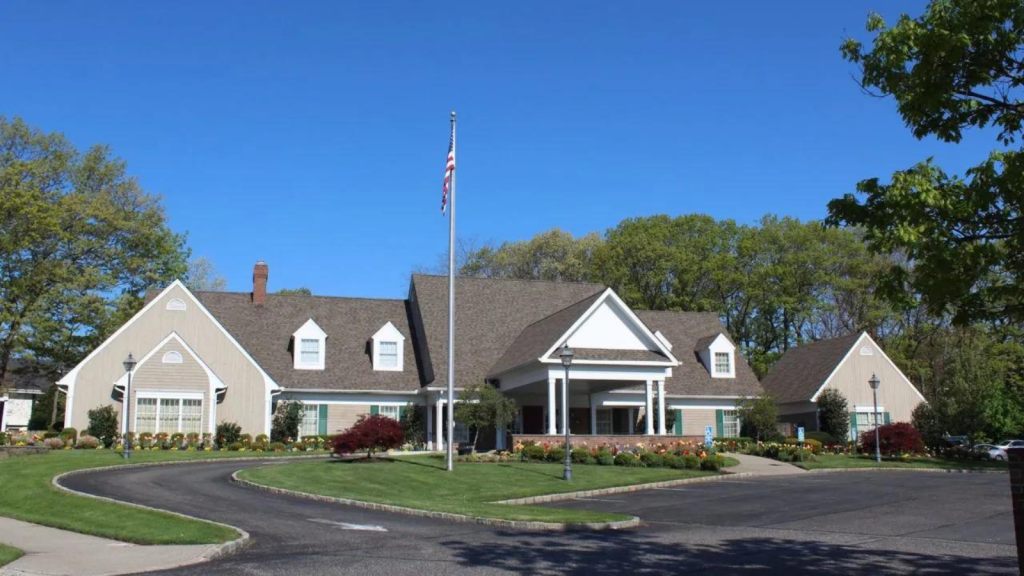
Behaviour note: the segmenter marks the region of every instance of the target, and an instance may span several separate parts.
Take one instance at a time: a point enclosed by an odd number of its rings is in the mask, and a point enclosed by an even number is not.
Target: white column
[[[590,411],[590,431],[591,435],[597,435],[597,425],[596,421],[597,413],[597,407],[593,400],[592,395],[589,395]]]
[[[645,383],[645,435],[654,435],[653,418],[653,398],[652,381],[648,380]]]
[[[427,450],[434,450],[435,436],[433,426],[433,410],[430,403],[429,393],[426,402],[426,428]]]
[[[444,443],[444,436],[442,428],[444,422],[445,422],[443,410],[444,406],[440,394],[435,405],[436,412],[435,427],[435,450],[442,450],[445,448]]]
[[[658,411],[658,435],[664,436],[667,434],[666,427],[666,403],[664,385],[664,381],[657,381]]]
[[[547,435],[557,435],[556,400],[556,379],[552,377],[548,377],[548,428]]]

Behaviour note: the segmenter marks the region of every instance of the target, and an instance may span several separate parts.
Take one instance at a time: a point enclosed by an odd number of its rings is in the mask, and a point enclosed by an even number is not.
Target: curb
[[[821,474],[856,472],[920,472],[935,473],[958,474],[1002,474],[1007,473],[1007,470],[988,469],[972,469],[952,468],[948,469],[940,468],[930,468],[888,467],[866,468],[829,468],[805,470],[808,473]]]
[[[597,496],[615,494],[627,493],[645,490],[677,486],[694,483],[703,483],[738,478],[757,476],[757,474],[749,472],[742,472],[738,473],[727,473],[718,475],[689,478],[615,487],[545,495],[497,501],[496,504],[524,505],[529,504],[545,503]]]
[[[280,495],[292,496],[317,501],[345,505],[367,509],[451,521],[479,524],[488,526],[521,530],[549,531],[596,530],[616,530],[640,526],[640,519],[634,516],[626,520],[610,522],[567,523],[494,519],[477,517],[462,514],[424,510],[393,505],[319,495],[262,485],[237,477],[237,471],[231,475],[232,482],[242,486]]]

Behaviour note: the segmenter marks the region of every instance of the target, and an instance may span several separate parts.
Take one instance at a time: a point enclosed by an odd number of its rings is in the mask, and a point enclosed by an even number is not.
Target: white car
[[[1024,448],[1024,440],[1005,440],[989,449],[989,457],[995,460],[1006,461],[1008,457],[1006,450],[1009,448]]]

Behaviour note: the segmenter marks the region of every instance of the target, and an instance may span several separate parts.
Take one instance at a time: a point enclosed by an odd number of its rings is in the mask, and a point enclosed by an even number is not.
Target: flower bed
[[[579,442],[573,444],[571,458],[574,464],[631,467],[718,470],[724,465],[724,458],[713,449],[709,450],[697,442],[683,440],[666,442],[639,442],[632,444],[616,444]],[[486,455],[468,455],[460,458],[464,461],[484,461],[563,462],[565,457],[563,445],[557,442],[528,442],[516,442],[512,452],[499,452]]]
[[[238,441],[218,443],[212,434],[184,433],[130,433],[117,435],[109,449],[96,437],[84,433],[80,435],[72,428],[58,434],[50,432],[44,433],[15,432],[0,434],[0,447],[31,448],[41,451],[54,450],[109,450],[120,452],[124,450],[126,440],[130,443],[133,451],[184,451],[197,452],[230,451],[262,453],[267,452],[325,452],[330,450],[332,436],[307,436],[298,440],[288,439],[284,442],[271,443],[264,433],[253,438],[250,434],[241,434]]]

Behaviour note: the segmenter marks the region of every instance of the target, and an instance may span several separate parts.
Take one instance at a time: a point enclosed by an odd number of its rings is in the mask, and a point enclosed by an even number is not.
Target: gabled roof
[[[0,390],[0,394],[9,391],[16,391],[34,394],[44,394],[49,388],[57,377],[47,367],[15,358],[11,358],[8,363],[7,370]]]
[[[203,304],[274,379],[278,384],[287,389],[402,391],[416,391],[420,385],[420,377],[416,369],[413,346],[404,346],[404,371],[373,371],[369,344],[372,335],[389,321],[408,338],[410,331],[405,300],[350,298],[268,294],[264,306],[253,306],[250,293],[214,292],[199,292],[195,294]],[[311,318],[327,335],[325,350],[325,366],[323,370],[294,370],[292,334]]]
[[[862,333],[854,333],[841,337],[804,344],[788,350],[775,364],[762,381],[762,386],[777,402],[784,403],[789,402],[810,401],[858,340]]]
[[[666,394],[676,396],[756,396],[763,392],[753,371],[737,350],[735,361],[735,378],[713,378],[699,359],[699,350],[706,349],[707,344],[700,346],[700,341],[710,343],[720,334],[728,336],[717,315],[713,313],[668,311],[636,311],[637,316],[653,331],[660,331],[673,345],[672,352],[680,364],[673,368],[673,375],[665,381]]]
[[[456,279],[456,323],[455,362],[458,387],[483,381],[491,369],[526,327],[585,299],[598,297],[606,288],[599,284],[462,277]],[[441,385],[447,382],[447,350],[448,278],[443,276],[413,275],[409,295],[415,304],[411,308],[420,315],[414,321],[422,321],[423,341],[416,343],[423,363],[424,384]],[[572,317],[569,324],[577,319]]]

